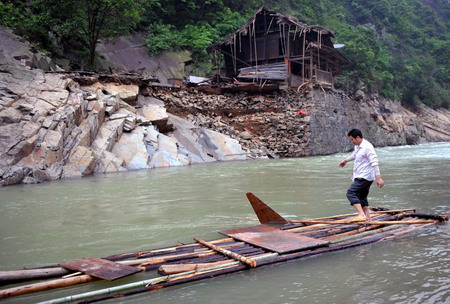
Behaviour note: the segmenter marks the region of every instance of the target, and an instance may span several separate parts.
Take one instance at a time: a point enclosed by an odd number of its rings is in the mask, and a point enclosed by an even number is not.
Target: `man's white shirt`
[[[363,139],[360,145],[355,145],[354,150],[351,156],[346,160],[354,160],[353,172],[352,181],[356,178],[363,178],[370,181],[374,181],[375,179],[376,167],[378,167],[378,160],[373,145],[367,140]]]

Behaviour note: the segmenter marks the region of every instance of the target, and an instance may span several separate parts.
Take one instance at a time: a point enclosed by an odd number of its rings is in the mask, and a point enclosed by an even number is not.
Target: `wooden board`
[[[121,264],[107,260],[98,258],[85,258],[71,261],[59,265],[62,267],[70,270],[79,271],[92,276],[102,279],[110,281],[133,274],[138,272],[141,270],[138,268]]]
[[[277,228],[265,225],[258,225],[256,226],[233,229],[219,232],[225,235],[250,244],[279,253],[284,253],[302,250],[327,245],[329,242],[309,237],[304,236],[290,232],[277,229]]]

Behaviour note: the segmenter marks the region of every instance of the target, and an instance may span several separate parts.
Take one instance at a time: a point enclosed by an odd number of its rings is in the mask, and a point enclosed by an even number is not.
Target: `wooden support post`
[[[305,28],[301,31],[303,31],[303,36],[302,53],[302,84],[305,83],[305,70],[306,72],[305,65],[305,52],[306,34],[306,30]]]
[[[232,258],[252,267],[256,267],[257,265],[256,261],[252,259],[235,253],[217,246],[205,241],[198,238],[194,238],[195,241],[199,242],[199,243],[208,247],[227,256]]]

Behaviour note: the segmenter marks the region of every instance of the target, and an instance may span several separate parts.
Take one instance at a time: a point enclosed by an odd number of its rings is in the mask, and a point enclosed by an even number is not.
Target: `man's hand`
[[[339,167],[344,167],[346,165],[347,161],[345,158],[344,160],[343,160],[339,163]]]
[[[385,185],[385,184],[380,175],[377,175],[376,178],[376,182],[378,187],[381,188]]]

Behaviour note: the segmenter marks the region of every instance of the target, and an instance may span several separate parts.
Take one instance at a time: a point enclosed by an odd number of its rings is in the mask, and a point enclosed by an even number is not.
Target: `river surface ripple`
[[[19,185],[0,188],[0,271],[47,265],[90,256],[100,257],[118,253],[142,250],[191,242],[193,237],[212,239],[221,237],[216,231],[256,224],[243,218],[256,218],[244,195],[251,191],[288,219],[303,219],[352,212],[344,194],[350,184],[351,166],[338,169],[338,162],[349,154],[344,154],[293,159],[243,161],[141,171],[105,175],[34,185]],[[392,240],[255,269],[106,302],[116,303],[299,303],[450,303],[450,224],[445,224]],[[373,185],[369,197],[371,205],[397,209],[413,208],[422,213],[450,214],[450,143],[435,143],[426,145],[376,148],[386,186],[382,190]],[[93,284],[78,286],[5,300],[2,303],[31,303],[106,287],[111,283],[97,282]],[[140,274],[114,282],[121,284],[149,278],[149,274]]]

